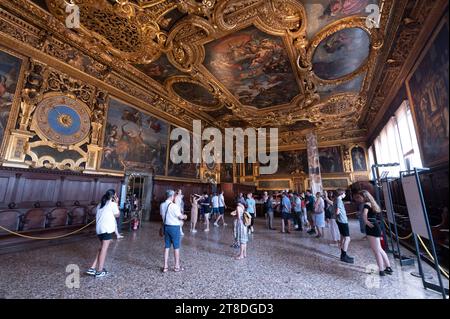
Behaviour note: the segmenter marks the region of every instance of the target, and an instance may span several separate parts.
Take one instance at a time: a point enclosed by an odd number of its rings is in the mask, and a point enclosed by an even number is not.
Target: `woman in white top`
[[[115,218],[119,216],[120,212],[117,204],[118,198],[114,189],[110,189],[103,196],[100,203],[97,207],[96,220],[96,232],[101,244],[91,268],[87,272],[88,275],[94,275],[96,278],[106,276],[108,273],[104,267],[107,251],[112,238],[112,234],[115,233],[117,226]]]

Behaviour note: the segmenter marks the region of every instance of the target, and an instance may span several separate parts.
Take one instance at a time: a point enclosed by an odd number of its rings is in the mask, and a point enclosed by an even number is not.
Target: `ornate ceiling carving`
[[[306,128],[314,128],[323,134],[363,128],[374,113],[367,106],[368,97],[374,90],[374,70],[381,54],[390,49],[384,45],[390,28],[398,28],[390,22],[394,0],[349,0],[345,1],[299,0],[114,0],[70,0],[81,8],[81,29],[66,29],[63,36],[76,43],[95,60],[80,63],[74,58],[64,58],[72,65],[90,69],[85,71],[111,84],[120,84],[115,74],[128,78],[127,90],[133,82],[153,96],[156,91],[160,97],[145,99],[154,102],[162,97],[171,103],[164,103],[164,110],[196,115],[222,127],[238,124],[246,126],[278,126],[285,132],[295,130],[299,136]],[[67,16],[64,0],[42,0],[46,5],[46,9],[63,24]],[[379,28],[369,28],[366,7],[370,4],[378,4],[382,12]],[[49,29],[58,30],[54,21],[49,19]],[[31,6],[24,6],[25,0],[19,0],[20,4],[35,12]],[[59,51],[46,45],[45,50]]]
[[[72,0],[80,9],[81,28],[75,31],[81,35],[95,48],[136,67],[139,71],[135,74],[145,83],[158,86],[176,103],[193,112],[200,112],[214,119],[218,125],[225,127],[238,120],[252,126],[291,126],[297,122],[309,123],[318,130],[349,126],[348,120],[357,124],[364,106],[370,74],[383,43],[384,24],[379,28],[368,28],[366,6],[375,3],[389,8],[392,1],[344,1],[341,8],[331,1],[263,0],[157,0],[153,1],[101,0]],[[66,0],[46,0],[48,10],[63,22],[66,18]],[[314,25],[315,18],[320,20],[320,25]]]

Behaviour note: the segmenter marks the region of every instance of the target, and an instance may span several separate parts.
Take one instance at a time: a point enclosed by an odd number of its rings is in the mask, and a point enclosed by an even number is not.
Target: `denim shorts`
[[[219,214],[219,208],[213,208],[213,214]]]
[[[219,207],[219,211],[220,215],[224,215],[225,209],[225,207],[221,206],[223,207]]]
[[[165,247],[167,249],[171,247],[171,244],[173,244],[174,249],[178,249],[180,248],[180,244],[181,236],[180,226],[165,225],[164,227],[164,231]]]

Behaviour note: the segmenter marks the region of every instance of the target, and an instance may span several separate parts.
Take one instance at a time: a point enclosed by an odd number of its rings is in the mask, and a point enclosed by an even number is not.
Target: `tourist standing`
[[[240,195],[237,197],[236,204],[238,203],[242,203],[244,206],[245,208],[247,204],[246,201],[246,200],[242,192],[238,194]]]
[[[214,192],[212,198],[211,196],[212,213],[211,218],[213,221],[215,217],[218,218],[219,214],[219,198],[216,192]],[[217,224],[217,220],[215,221],[214,222],[214,226],[216,227],[220,226]]]
[[[325,203],[329,206],[326,208],[330,211],[329,215],[330,217],[329,222],[329,226],[331,238],[331,242],[330,245],[339,247],[340,245],[340,235],[338,227],[336,220],[336,216],[335,211],[336,211],[335,204],[332,199],[333,194],[330,190],[330,192],[324,191],[324,196]]]
[[[115,231],[117,226],[115,218],[119,216],[120,212],[118,206],[118,198],[114,189],[110,189],[103,195],[100,203],[97,207],[96,218],[96,233],[101,243],[100,247],[97,252],[96,256],[92,265],[86,272],[88,275],[92,275],[97,278],[106,276],[108,273],[104,266],[109,245],[112,239],[112,235]]]
[[[196,226],[198,218],[199,202],[199,201],[201,198],[201,196],[196,194],[192,194],[194,195],[191,195],[191,212],[190,231],[193,233],[197,233]]]
[[[284,233],[290,233],[291,231],[291,203],[286,193],[284,192],[283,192],[280,205],[281,205],[282,223],[282,227],[281,232]],[[285,225],[286,221],[288,225],[287,230],[286,232],[285,230]]]
[[[319,238],[324,236],[325,219],[325,204],[320,192],[316,192],[316,199],[314,205],[314,224],[316,228],[317,232],[316,238]]]
[[[341,236],[340,247],[341,251],[341,255],[340,260],[347,263],[354,263],[354,258],[347,255],[347,251],[349,246],[350,241],[350,237],[348,221],[345,208],[343,201],[346,195],[344,190],[340,189],[337,191],[336,206],[336,219],[339,230]]]
[[[315,199],[310,190],[307,190],[306,193],[306,199],[305,197],[306,203],[305,201],[306,206],[307,214],[310,225],[310,229],[307,233],[311,235],[313,235],[316,233],[315,228],[314,219],[313,221],[314,209],[314,203]]]
[[[272,196],[269,196],[268,192],[266,190],[264,193],[263,199],[263,203],[264,211],[266,219],[266,227],[270,230],[275,230],[275,228],[273,226],[274,213],[273,209],[273,205]]]
[[[246,225],[245,227],[244,219],[243,215],[244,215],[245,208],[243,204],[242,203],[238,203],[236,209],[237,210],[231,214],[236,214],[236,226],[235,228],[236,240],[239,245],[240,249],[239,255],[235,256],[235,259],[239,260],[247,257],[247,253],[248,231]]]
[[[296,231],[301,231],[303,230],[302,223],[302,202],[300,198],[298,193],[294,193],[293,208],[295,218],[297,225]]]
[[[209,197],[207,192],[204,192],[204,193],[203,197],[201,201],[201,205],[204,216],[204,221],[206,225],[206,227],[204,230],[205,232],[209,232],[210,228],[209,227],[209,221],[211,209],[211,202],[210,197]]]
[[[363,239],[365,239],[367,238],[366,233],[366,224],[364,218],[364,207],[365,203],[360,192],[353,196],[353,200],[357,203],[358,203],[358,209],[357,214],[359,222],[360,230],[361,234],[364,234]]]
[[[306,201],[305,193],[303,191],[300,195],[301,202],[302,214],[302,223],[303,227],[308,227],[310,226],[308,220],[307,216]]]
[[[381,214],[381,210],[371,194],[367,190],[363,190],[358,193],[360,195],[358,199],[363,205],[363,209],[362,213],[365,224],[365,233],[369,242],[371,248],[375,257],[379,268],[379,273],[381,277],[387,274],[391,275],[393,271],[390,265],[389,259],[386,253],[381,246],[380,237],[381,239],[381,231],[378,220],[377,215]]]
[[[174,270],[176,273],[185,269],[180,265],[180,255],[181,233],[180,221],[187,219],[187,215],[182,214],[181,211],[180,206],[174,203],[175,199],[175,192],[172,190],[166,190],[166,201],[160,205],[160,213],[163,220],[163,228],[165,244],[164,257],[164,266],[162,270],[164,272],[168,272],[168,261],[170,248],[173,244],[175,264]]]
[[[256,203],[253,197],[252,193],[248,193],[247,196],[246,205],[247,203],[247,212],[250,214],[251,218],[251,224],[249,228],[249,232],[253,233],[254,231],[254,221],[256,217]]]
[[[223,226],[227,226],[227,224],[225,222],[224,215],[226,206],[225,203],[224,195],[224,191],[223,190],[219,193],[218,198],[218,207],[219,215],[216,220],[214,224],[216,227],[216,225],[219,226],[218,224],[220,220],[222,218]]]

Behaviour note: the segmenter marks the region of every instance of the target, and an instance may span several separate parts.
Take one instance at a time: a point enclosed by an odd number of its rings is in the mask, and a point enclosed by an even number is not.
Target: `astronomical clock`
[[[88,137],[90,130],[90,125],[89,108],[83,103],[70,97],[62,95],[57,95],[45,99],[38,104],[36,108],[35,115],[33,119],[33,126],[37,133],[43,140],[47,140],[59,145],[75,145],[84,142]]]

